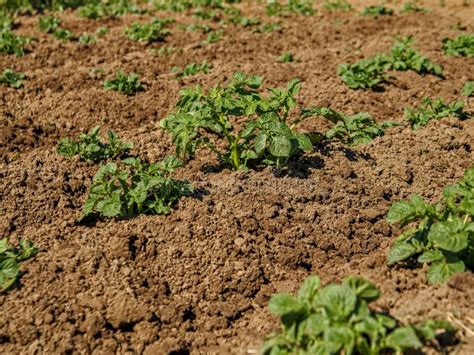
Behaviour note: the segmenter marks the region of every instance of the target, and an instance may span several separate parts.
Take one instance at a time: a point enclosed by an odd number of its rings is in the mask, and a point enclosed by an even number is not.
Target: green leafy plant
[[[2,238],[0,241],[0,290],[3,292],[9,289],[19,278],[21,274],[19,267],[19,263],[32,257],[37,254],[38,250],[30,241],[21,240],[16,248],[10,244],[7,238]]]
[[[460,35],[456,38],[452,39],[447,38],[443,39],[443,50],[446,54],[454,56],[474,57],[474,34],[470,34],[468,35]]]
[[[154,19],[153,21],[147,24],[142,24],[135,22],[129,27],[125,29],[125,34],[131,39],[136,41],[145,42],[149,43],[159,41],[163,41],[171,32],[166,26],[175,21],[171,19]]]
[[[109,33],[110,30],[109,29],[107,26],[103,26],[99,28],[98,28],[96,32],[97,36],[102,37]]]
[[[176,75],[177,78],[179,78],[191,76],[196,75],[201,72],[205,74],[207,74],[211,68],[211,67],[207,61],[206,60],[201,63],[193,63],[189,64],[183,69],[182,69],[178,67],[174,67],[172,70]]]
[[[377,137],[384,135],[384,131],[386,128],[398,125],[396,122],[386,121],[379,125],[372,119],[368,113],[362,112],[351,116],[343,114],[329,108],[314,108],[308,111],[312,114],[316,114],[324,117],[332,122],[335,126],[326,132],[325,136],[329,139],[335,139],[340,140],[352,146],[356,146],[368,143]]]
[[[139,80],[138,75],[134,74],[127,75],[120,69],[116,74],[115,78],[111,80],[106,80],[104,83],[104,88],[108,90],[112,90],[120,92],[126,95],[132,95],[137,92],[143,89],[143,87]]]
[[[54,16],[40,16],[38,20],[38,27],[40,31],[47,33],[52,33],[59,28],[62,22],[60,19]]]
[[[18,72],[14,72],[13,70],[6,68],[3,72],[1,76],[0,74],[0,83],[11,87],[17,89],[21,88],[23,85],[23,80],[26,79],[26,75],[22,73]]]
[[[284,354],[356,354],[375,355],[394,352],[400,354],[406,350],[422,348],[423,343],[434,339],[438,330],[454,330],[449,322],[441,320],[430,320],[418,325],[401,325],[393,318],[386,314],[372,311],[368,305],[379,298],[380,292],[373,284],[361,278],[352,276],[348,277],[340,284],[331,284],[321,288],[319,277],[311,276],[304,281],[296,296],[284,293],[273,295],[269,302],[269,309],[272,314],[280,317],[281,325],[280,332],[267,337],[261,350],[263,355]]]
[[[285,52],[287,53],[283,53],[280,57],[279,55],[278,61],[279,61],[283,63],[289,63],[294,61],[294,55],[291,53],[289,52]]]
[[[314,15],[315,11],[313,7],[314,1],[312,0],[287,0],[283,1],[279,0],[269,0],[267,4],[266,9],[267,15],[272,16],[285,16],[291,13],[298,13],[303,15],[308,16]]]
[[[79,39],[78,39],[81,44],[86,44],[95,43],[97,39],[96,36],[88,34],[85,33],[80,36]]]
[[[166,157],[163,161],[150,164],[142,161],[138,158],[128,158],[122,161],[124,168],[119,167],[116,163],[111,162],[101,167],[94,177],[88,197],[83,208],[84,218],[93,215],[97,215],[110,218],[114,217],[127,218],[146,213],[153,214],[169,214],[173,205],[182,197],[191,193],[192,189],[188,182],[172,179],[169,174],[182,165],[175,157]]]
[[[467,97],[469,97],[473,96],[474,92],[474,81],[467,81],[463,89],[463,90],[462,94]]]
[[[417,3],[413,2],[405,2],[402,11],[404,13],[412,12],[419,13],[425,13],[429,11],[427,9],[420,6]]]
[[[85,5],[78,8],[77,13],[78,16],[96,20],[104,17],[108,15],[109,13],[108,9],[101,3],[89,3]]]
[[[418,195],[411,196],[410,200],[395,202],[391,207],[386,218],[389,223],[397,223],[402,228],[410,224],[412,227],[407,229],[397,238],[388,255],[388,264],[392,265],[408,259],[415,260],[419,263],[428,265],[427,278],[430,283],[438,283],[446,281],[454,273],[461,272],[474,267],[474,167],[467,169],[462,180],[457,184],[444,188],[443,197],[436,205],[427,203]]]
[[[92,128],[88,134],[82,132],[74,141],[69,138],[64,138],[60,140],[57,146],[57,152],[61,155],[70,158],[77,155],[83,160],[88,161],[92,161],[96,163],[103,161],[120,157],[125,155],[133,148],[133,144],[124,142],[112,131],[107,131],[108,142],[106,143],[102,142],[99,135],[100,127],[98,126]]]
[[[223,35],[223,30],[216,30],[208,33],[208,35],[206,39],[202,41],[202,44],[206,45],[218,42],[222,37]]]
[[[340,10],[345,11],[349,11],[353,9],[352,5],[346,0],[326,0],[323,4],[323,8],[329,11],[336,11]]]
[[[312,142],[307,134],[294,132],[293,127],[304,117],[300,117],[290,127],[287,122],[290,110],[296,106],[294,95],[299,91],[299,81],[295,79],[288,84],[286,89],[269,89],[270,93],[269,97],[263,97],[259,92],[263,78],[256,76],[247,76],[241,72],[237,72],[227,86],[223,87],[219,86],[213,88],[206,94],[200,87],[183,89],[181,93],[181,98],[177,104],[177,110],[161,121],[161,126],[171,133],[173,141],[176,146],[177,155],[183,158],[192,157],[197,146],[203,145],[215,153],[223,164],[235,169],[248,169],[249,164],[256,165],[271,165],[279,167],[287,163],[290,159],[304,151],[312,149]],[[248,118],[243,129],[237,133],[232,118]],[[221,148],[222,144],[214,144],[210,139],[210,135],[226,143],[225,148]]]
[[[362,60],[352,64],[341,64],[338,68],[337,73],[348,87],[352,89],[361,89],[374,88],[387,81],[388,77],[385,71],[387,66],[387,59],[385,55],[380,54],[370,58]]]
[[[464,105],[463,101],[454,101],[450,103],[445,103],[440,97],[434,100],[427,97],[424,97],[418,107],[414,108],[405,108],[405,117],[409,122],[414,130],[426,125],[431,120],[436,120],[447,117],[455,117],[462,120],[469,118],[469,114],[463,111]]]
[[[53,36],[58,39],[64,41],[68,41],[75,40],[76,38],[76,37],[69,29],[59,28],[53,32]]]
[[[362,14],[364,16],[370,16],[374,17],[385,16],[389,16],[394,14],[394,10],[386,7],[383,5],[374,5],[372,6],[368,6],[363,9]]]
[[[25,51],[25,46],[31,42],[31,38],[22,36],[18,36],[10,29],[4,29],[0,31],[0,53],[7,54],[15,54],[16,56],[20,56],[24,55]]]
[[[14,21],[6,11],[0,10],[0,31],[7,30],[11,30],[13,26],[14,22]]]
[[[281,23],[275,22],[271,23],[265,23],[262,25],[258,27],[253,30],[253,33],[267,33],[275,31],[278,31],[282,29],[282,27]]]

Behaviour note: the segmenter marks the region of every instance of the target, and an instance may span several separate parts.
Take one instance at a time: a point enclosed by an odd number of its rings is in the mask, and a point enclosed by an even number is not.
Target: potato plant
[[[0,84],[3,84],[13,88],[18,89],[22,87],[23,85],[23,81],[27,78],[25,74],[18,72],[14,72],[13,70],[6,68],[0,76]]]
[[[0,53],[9,55],[13,54],[17,56],[17,57],[25,55],[25,47],[31,42],[31,38],[23,36],[19,36],[14,33],[10,28],[5,28],[0,31]]]
[[[298,118],[291,126],[288,121],[290,110],[296,107],[295,95],[299,89],[299,81],[295,79],[288,84],[286,89],[269,89],[270,95],[265,97],[259,93],[263,78],[256,76],[247,76],[241,72],[237,72],[227,86],[217,86],[205,93],[201,87],[183,89],[175,112],[171,113],[161,122],[161,126],[170,133],[176,148],[177,155],[182,158],[192,157],[198,145],[203,145],[215,153],[223,164],[235,169],[248,169],[249,165],[270,165],[280,167],[303,151],[308,151],[312,149],[312,142],[307,134],[294,132],[294,127],[303,117]],[[233,121],[234,118],[246,118],[243,129],[238,131]],[[225,142],[226,147],[222,148],[221,141]],[[218,143],[211,141],[213,135]]]
[[[474,34],[469,34],[467,35],[460,35],[456,38],[452,39],[447,38],[443,40],[443,51],[447,54],[453,56],[474,57]]]
[[[282,62],[283,63],[289,63],[294,61],[294,55],[290,52],[286,52],[279,56],[278,61]]]
[[[315,11],[313,7],[314,1],[312,0],[269,0],[267,4],[266,9],[267,15],[272,16],[286,16],[291,13],[296,13],[308,16],[314,15]]]
[[[38,20],[38,27],[40,31],[47,33],[52,33],[59,28],[62,22],[60,19],[54,16],[40,16]]]
[[[130,26],[125,29],[125,34],[131,39],[135,41],[150,43],[152,42],[163,41],[171,32],[166,26],[175,21],[171,19],[155,19],[151,22],[146,24],[141,24],[137,22],[134,23]]]
[[[357,354],[375,355],[394,352],[400,354],[407,350],[420,349],[424,343],[435,338],[437,331],[442,329],[449,331],[453,329],[450,323],[446,321],[429,320],[421,324],[401,326],[394,318],[386,314],[373,311],[369,308],[370,303],[378,299],[380,295],[379,290],[371,283],[361,278],[352,276],[348,277],[340,284],[331,284],[321,288],[319,277],[312,276],[307,278],[295,296],[283,293],[273,295],[269,302],[269,309],[272,314],[280,317],[281,329],[279,333],[274,333],[267,337],[261,350],[263,355],[286,354]]]
[[[374,17],[385,16],[389,16],[394,14],[394,10],[390,8],[388,8],[383,5],[375,5],[371,6],[368,6],[364,8],[361,14],[364,16],[370,16]]]
[[[173,205],[183,196],[192,193],[192,188],[188,182],[172,179],[169,174],[182,165],[175,157],[167,157],[162,161],[153,164],[143,162],[138,158],[128,158],[122,161],[120,166],[113,162],[102,165],[94,177],[88,197],[83,208],[83,219],[92,216],[97,216],[111,218],[129,218],[141,214],[169,214]]]
[[[463,88],[462,94],[467,97],[470,97],[474,95],[474,81],[467,81]]]
[[[111,80],[104,81],[103,85],[105,89],[117,91],[129,96],[134,94],[139,91],[143,90],[143,87],[139,79],[138,75],[134,74],[127,75],[120,69],[116,74],[115,78]]]
[[[351,11],[353,8],[351,4],[346,0],[325,0],[323,4],[323,8],[329,11]]]
[[[196,75],[201,72],[205,74],[207,74],[212,67],[206,60],[201,63],[193,63],[189,64],[182,69],[182,68],[178,67],[174,67],[172,70],[176,75],[177,78],[181,78]]]
[[[402,228],[409,226],[396,240],[389,252],[387,264],[391,265],[407,260],[415,260],[421,264],[428,264],[427,278],[430,283],[437,283],[444,282],[453,274],[474,268],[474,167],[467,169],[462,180],[458,183],[444,189],[442,199],[436,204],[427,203],[418,195],[411,196],[410,200],[395,202],[391,207],[386,218],[389,223],[396,223]]]
[[[415,2],[405,2],[403,6],[402,12],[405,13],[413,12],[414,13],[426,13],[429,11],[425,8],[420,6]]]
[[[38,250],[30,241],[21,240],[17,247],[10,244],[8,238],[2,238],[0,241],[0,291],[3,292],[9,289],[19,278],[21,274],[19,267],[19,263],[32,257],[37,254]]]
[[[388,77],[385,71],[387,62],[386,57],[380,54],[373,57],[350,64],[345,63],[340,65],[337,70],[338,75],[339,75],[344,83],[351,89],[364,89],[375,88],[387,81]]]
[[[74,141],[69,138],[64,138],[60,140],[57,146],[57,153],[68,158],[78,156],[85,161],[91,161],[96,163],[126,155],[133,147],[132,143],[124,142],[112,131],[107,131],[108,142],[106,143],[102,142],[99,135],[100,127],[98,126],[92,128],[88,134],[82,132]]]
[[[450,103],[446,103],[440,98],[434,100],[426,97],[421,100],[420,105],[414,108],[405,108],[405,117],[411,125],[413,129],[417,129],[428,124],[429,121],[436,120],[447,117],[455,117],[462,120],[469,118],[469,114],[463,111],[464,105],[463,101],[454,101]]]

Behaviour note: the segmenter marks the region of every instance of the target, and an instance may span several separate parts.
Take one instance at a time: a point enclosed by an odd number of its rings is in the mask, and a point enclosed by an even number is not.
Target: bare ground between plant
[[[30,239],[42,249],[38,256],[22,265],[21,285],[0,297],[0,352],[5,353],[253,353],[267,333],[277,328],[276,319],[267,312],[267,302],[274,292],[295,291],[306,275],[319,275],[325,283],[338,280],[349,274],[362,275],[376,284],[384,295],[376,305],[404,322],[421,321],[429,317],[450,319],[460,330],[461,344],[453,348],[460,353],[473,353],[473,273],[460,274],[442,286],[428,286],[423,268],[386,267],[386,254],[398,231],[383,220],[391,203],[415,193],[435,202],[444,186],[456,182],[473,162],[474,122],[442,119],[414,132],[408,127],[390,128],[385,136],[354,150],[337,143],[320,145],[280,175],[268,169],[243,173],[216,168],[216,160],[204,150],[175,176],[189,179],[200,193],[181,200],[170,216],[141,216],[128,220],[99,221],[84,226],[76,223],[97,166],[57,156],[54,147],[59,138],[101,125],[136,143],[133,153],[152,162],[174,152],[168,136],[157,124],[175,106],[180,88],[199,83],[207,88],[229,78],[237,69],[265,77],[264,87],[283,85],[295,76],[304,83],[298,99],[302,106],[328,106],[347,113],[367,111],[378,121],[391,120],[403,122],[403,107],[417,104],[423,96],[459,99],[463,84],[472,78],[473,58],[446,57],[440,49],[441,39],[463,33],[451,26],[461,20],[472,33],[474,8],[455,3],[442,8],[429,1],[432,12],[372,19],[342,12],[331,14],[322,10],[314,17],[291,16],[282,20],[282,31],[261,34],[233,25],[224,28],[223,40],[205,47],[199,44],[207,35],[182,30],[175,24],[166,42],[146,46],[130,41],[123,34],[123,28],[132,22],[150,20],[150,15],[133,15],[96,22],[79,18],[67,11],[60,15],[65,26],[75,32],[93,33],[99,26],[109,25],[111,32],[95,44],[63,43],[36,30],[37,16],[21,17],[17,32],[37,37],[26,57],[0,56],[0,68],[9,67],[29,75],[24,88],[16,91],[0,85],[0,234],[13,240]],[[397,35],[414,35],[416,48],[443,67],[446,79],[398,71],[382,92],[348,90],[336,75],[336,65],[388,50]],[[145,83],[145,91],[129,97],[102,89],[102,82],[118,69],[138,73]],[[170,74],[172,68],[207,59],[213,67],[209,74],[177,80]],[[330,126],[321,118],[311,118],[301,128],[319,132]],[[149,50],[167,44],[185,51],[160,57]],[[261,6],[241,6],[245,15],[259,15],[267,21]],[[293,52],[297,61],[283,65],[276,60],[284,52]],[[166,13],[181,23],[199,22],[188,15]],[[473,98],[466,100],[466,111],[474,111]],[[104,68],[104,74],[91,73],[96,67]]]

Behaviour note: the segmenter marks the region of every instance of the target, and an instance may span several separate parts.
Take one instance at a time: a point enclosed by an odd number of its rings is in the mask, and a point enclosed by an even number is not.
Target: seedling
[[[316,114],[324,117],[336,125],[325,133],[327,139],[335,139],[340,140],[352,146],[356,146],[369,143],[378,136],[383,136],[386,128],[398,125],[396,122],[386,121],[379,125],[372,119],[368,113],[362,112],[351,116],[340,113],[329,108],[314,108],[308,111],[312,114]]]
[[[338,67],[337,73],[348,87],[352,89],[360,89],[375,88],[386,82],[389,77],[385,72],[387,65],[387,57],[380,54],[368,59],[361,60],[353,64],[343,64]]]
[[[15,54],[16,56],[20,56],[24,55],[25,51],[25,46],[32,40],[28,37],[18,36],[13,32],[9,29],[3,29],[0,33],[0,53],[7,54]]]
[[[273,295],[269,302],[269,309],[272,314],[280,317],[281,327],[280,332],[267,337],[261,351],[263,355],[284,354],[360,354],[373,355],[389,353],[401,354],[408,350],[421,348],[425,342],[434,340],[438,330],[452,331],[453,328],[449,322],[440,320],[430,320],[418,325],[408,325],[402,326],[392,317],[384,313],[374,312],[368,306],[380,297],[380,292],[373,284],[361,278],[352,276],[348,277],[340,284],[331,284],[321,288],[319,278],[315,276],[309,276],[305,281],[295,296],[283,293]]]
[[[90,3],[85,5],[78,8],[77,13],[78,16],[96,20],[104,17],[108,15],[109,12],[105,6],[101,3]]]
[[[261,21],[258,17],[254,17],[250,18],[248,17],[242,16],[240,10],[236,9],[235,8],[236,11],[227,18],[226,23],[231,23],[245,27],[255,26],[260,25]]]
[[[133,148],[133,144],[124,142],[112,131],[107,131],[108,142],[106,143],[102,142],[99,133],[100,127],[98,126],[92,128],[88,134],[82,133],[76,139],[72,140],[68,138],[61,139],[57,147],[58,154],[70,158],[77,155],[84,161],[91,161],[97,163],[111,159],[115,159],[125,155]]]
[[[394,10],[386,7],[383,5],[374,5],[372,6],[368,6],[363,9],[362,14],[364,16],[370,16],[374,17],[385,16],[389,16],[394,14]]]
[[[96,32],[97,36],[102,37],[109,33],[109,28],[105,26],[98,28]]]
[[[135,22],[129,27],[125,29],[125,34],[131,39],[137,41],[149,43],[159,41],[163,41],[171,32],[166,26],[175,21],[171,19],[155,19],[150,23],[146,24],[142,24]]]
[[[54,16],[40,16],[38,20],[38,27],[40,31],[47,33],[52,33],[57,30],[60,26],[62,22],[60,19]]]
[[[473,96],[474,94],[474,81],[467,81],[465,85],[462,92],[464,96],[469,97]]]
[[[14,22],[12,18],[10,17],[8,13],[2,10],[0,10],[0,31],[7,30],[11,30],[13,26]]]
[[[95,43],[97,39],[96,36],[88,34],[82,34],[79,38],[79,42],[82,44],[86,44]]]
[[[417,3],[413,2],[405,2],[402,11],[404,13],[412,12],[419,13],[427,13],[428,11],[426,8],[420,7]]]
[[[256,76],[248,76],[238,71],[227,86],[223,87],[219,86],[211,89],[206,94],[200,87],[184,89],[181,93],[181,98],[177,104],[177,110],[161,121],[161,126],[171,133],[179,157],[186,158],[194,156],[195,150],[199,145],[203,145],[215,153],[223,164],[235,169],[248,169],[249,165],[270,165],[279,168],[284,165],[293,157],[298,155],[303,151],[312,150],[312,143],[308,135],[294,132],[293,127],[304,117],[300,117],[290,127],[287,122],[289,111],[297,105],[294,96],[299,91],[299,81],[295,79],[288,84],[286,89],[269,89],[270,97],[263,97],[259,92],[263,78]],[[233,117],[248,117],[244,129],[238,132],[233,124]],[[215,144],[210,141],[209,135],[215,136],[217,140],[223,140],[226,144],[226,148],[221,148],[222,144]]]
[[[329,11],[337,11],[341,10],[342,11],[351,11],[353,8],[351,4],[345,0],[326,0],[323,4],[323,8]]]
[[[409,224],[413,226],[407,229],[397,238],[388,255],[388,264],[392,265],[408,259],[415,260],[421,264],[428,264],[427,278],[430,283],[437,283],[444,282],[453,274],[465,271],[467,267],[472,270],[474,265],[474,167],[467,169],[462,180],[458,183],[444,189],[442,198],[436,205],[427,203],[418,195],[411,196],[410,200],[395,202],[391,207],[386,218],[389,223],[398,223],[402,229]]]
[[[174,67],[172,71],[175,73],[177,78],[181,78],[196,75],[201,72],[205,74],[207,74],[211,68],[211,67],[206,60],[199,64],[197,63],[192,63],[187,65],[184,69],[182,69],[178,67]]]
[[[172,179],[169,174],[182,165],[175,157],[167,157],[163,161],[150,164],[142,161],[138,158],[128,158],[122,161],[123,168],[112,162],[100,167],[93,180],[88,197],[83,208],[84,218],[94,215],[111,218],[129,218],[141,214],[169,214],[173,205],[182,197],[191,193],[192,189],[188,182]]]
[[[32,257],[37,254],[38,250],[30,241],[21,240],[16,248],[10,244],[7,238],[2,238],[0,241],[0,288],[1,292],[4,292],[14,285],[21,275],[19,267],[19,263]]]
[[[11,87],[17,89],[21,88],[23,85],[23,80],[26,79],[26,75],[22,73],[18,72],[14,72],[13,70],[9,69],[5,69],[0,77],[0,83]]]
[[[108,90],[112,90],[120,92],[126,95],[132,95],[137,92],[144,89],[139,79],[138,75],[134,74],[127,75],[120,69],[116,74],[115,78],[111,80],[106,80],[104,83],[104,88]]]
[[[253,32],[254,33],[266,33],[276,31],[278,31],[282,29],[282,27],[281,23],[275,22],[273,23],[266,23],[259,27],[254,29]]]
[[[286,16],[292,13],[298,13],[303,15],[308,16],[314,15],[315,11],[313,7],[314,0],[287,0],[283,1],[277,0],[269,0],[266,9],[267,15],[272,16]]]
[[[447,117],[455,117],[462,120],[469,118],[469,114],[463,111],[464,105],[463,101],[454,101],[450,103],[446,103],[440,98],[433,100],[425,96],[418,107],[414,108],[405,108],[405,117],[409,122],[413,129],[417,129],[428,124],[429,120],[438,120]]]
[[[208,32],[212,31],[212,28],[206,24],[188,24],[186,25],[184,24],[179,26],[182,28],[187,31],[190,32],[200,31],[204,33],[208,33]]]
[[[283,63],[289,63],[294,61],[294,57],[292,53],[288,52],[287,53],[283,53],[277,60]]]
[[[68,29],[58,28],[53,32],[53,36],[60,40],[64,41],[68,41],[76,39],[75,35],[69,30]]]
[[[223,33],[223,30],[218,30],[209,32],[207,37],[203,42],[202,40],[202,44],[206,45],[218,42],[222,37]]]
[[[474,34],[470,34],[468,35],[460,35],[456,38],[452,39],[447,38],[443,40],[443,50],[446,54],[454,56],[474,57]]]

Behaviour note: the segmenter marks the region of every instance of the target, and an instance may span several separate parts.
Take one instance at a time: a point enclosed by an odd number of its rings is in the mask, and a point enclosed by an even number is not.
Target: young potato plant
[[[427,9],[420,6],[417,3],[413,2],[405,2],[402,11],[404,13],[412,12],[417,13],[427,13],[428,11]]]
[[[218,42],[222,37],[223,35],[223,30],[217,30],[209,32],[207,38],[204,40],[202,42],[203,45],[206,45]]]
[[[443,40],[443,50],[446,54],[454,56],[474,57],[474,34],[469,34],[467,35],[460,35],[456,38],[452,39],[447,38]]]
[[[7,238],[2,238],[0,241],[0,291],[3,292],[9,289],[18,280],[21,275],[19,267],[19,263],[32,257],[39,251],[30,241],[21,240],[16,248],[10,244]]]
[[[283,1],[279,0],[269,0],[266,7],[266,11],[268,16],[286,16],[292,13],[298,13],[303,15],[308,16],[314,15],[315,11],[313,7],[314,1],[312,0],[287,0]]]
[[[101,3],[88,3],[83,6],[79,7],[76,13],[79,17],[82,17],[95,20],[103,18],[109,15],[109,12],[107,8]]]
[[[88,197],[83,208],[84,218],[94,216],[128,218],[141,214],[169,214],[173,205],[182,197],[191,193],[192,189],[188,182],[173,179],[169,175],[183,164],[174,157],[167,157],[162,161],[150,164],[142,161],[138,158],[128,158],[122,161],[123,168],[112,162],[102,165],[94,177]]]
[[[343,114],[329,108],[314,108],[308,111],[308,112],[322,116],[336,125],[325,133],[327,139],[337,139],[351,146],[356,146],[369,143],[378,136],[384,135],[384,131],[386,128],[398,125],[396,122],[386,121],[379,125],[372,119],[368,113],[362,112],[351,116]]]
[[[428,124],[429,121],[434,119],[437,120],[447,117],[455,117],[462,120],[469,118],[469,114],[463,111],[464,105],[463,101],[454,101],[450,103],[446,103],[440,98],[433,100],[425,96],[418,107],[414,108],[405,108],[405,117],[409,122],[413,129],[417,129]]]
[[[1,76],[0,74],[0,84],[3,84],[11,87],[17,89],[21,88],[23,85],[23,80],[26,79],[26,75],[22,73],[18,72],[14,72],[13,70],[6,68],[3,72]]]
[[[100,126],[93,127],[88,134],[80,133],[76,140],[72,140],[68,138],[64,138],[60,140],[57,146],[57,152],[61,155],[70,158],[77,155],[84,161],[91,161],[97,163],[111,159],[114,159],[125,155],[133,148],[133,144],[124,142],[112,131],[108,131],[107,134],[108,142],[106,143],[102,142],[99,134]]]
[[[385,16],[389,16],[394,14],[394,10],[386,7],[383,5],[374,5],[372,6],[368,6],[363,9],[362,14],[364,16],[370,16],[374,17]]]
[[[12,30],[8,28],[4,28],[4,29],[0,31],[0,53],[7,54],[7,55],[14,54],[18,57],[23,56],[25,52],[25,47],[31,42],[31,38],[23,36],[17,36]]]
[[[411,196],[410,200],[395,202],[391,207],[386,218],[389,223],[398,223],[401,228],[411,225],[397,238],[388,255],[388,264],[392,265],[410,259],[422,264],[428,264],[427,278],[430,283],[437,283],[444,282],[453,274],[468,269],[472,270],[474,266],[474,167],[467,169],[462,180],[457,184],[444,188],[443,197],[438,204],[430,204],[426,202],[418,195]]]
[[[256,33],[267,33],[275,31],[279,31],[283,28],[282,27],[281,23],[277,22],[273,22],[275,23],[265,23],[259,27],[256,28],[251,32]]]
[[[103,85],[105,89],[110,90],[118,91],[125,95],[132,95],[137,92],[143,90],[143,87],[139,79],[138,75],[134,74],[127,75],[120,69],[116,74],[115,78],[111,80],[106,80]]]
[[[52,16],[43,16],[39,17],[38,22],[38,27],[41,32],[50,33],[52,33],[57,30],[60,26],[62,22],[59,18],[56,17],[51,15]]]
[[[283,63],[289,63],[294,61],[294,55],[291,53],[289,52],[285,52],[287,53],[283,53],[280,57],[279,55],[278,61],[279,61]]]
[[[184,69],[182,69],[178,67],[175,67],[171,70],[176,74],[176,78],[180,78],[197,75],[197,74],[201,72],[205,74],[207,74],[212,67],[206,60],[199,64],[197,63],[192,63],[187,65]]]
[[[125,34],[131,39],[135,41],[143,42],[148,43],[162,41],[172,32],[165,26],[175,21],[172,19],[155,19],[151,22],[146,24],[142,24],[135,22],[129,27],[125,29]]]
[[[0,10],[0,31],[11,29],[12,29],[14,22],[14,21],[6,11]]]
[[[352,276],[348,277],[340,284],[331,284],[321,288],[319,277],[311,276],[304,281],[296,296],[284,293],[273,295],[269,302],[269,309],[272,314],[280,317],[281,325],[280,332],[267,337],[261,350],[263,355],[318,354],[354,354],[375,355],[389,353],[401,354],[407,350],[420,349],[424,343],[434,339],[438,330],[452,331],[453,328],[449,322],[440,320],[429,320],[421,324],[401,326],[394,318],[386,314],[372,311],[368,305],[379,298],[380,292],[374,285],[361,278]]]
[[[467,97],[470,97],[474,95],[474,81],[467,81],[465,85],[464,86],[462,94]]]
[[[270,165],[279,168],[287,163],[291,158],[299,155],[303,151],[308,151],[312,149],[312,142],[307,134],[294,132],[293,128],[303,117],[299,118],[290,126],[288,122],[289,113],[296,105],[295,96],[300,87],[297,79],[292,80],[285,89],[269,89],[270,93],[269,97],[263,97],[259,92],[262,82],[262,78],[257,76],[247,76],[241,72],[237,72],[227,86],[211,88],[207,94],[200,87],[184,89],[181,93],[181,98],[178,102],[176,111],[170,114],[161,122],[161,126],[170,133],[176,148],[177,155],[182,158],[193,157],[197,146],[204,145],[216,154],[221,162],[235,170],[242,169],[248,169],[249,165]],[[243,130],[237,131],[233,123],[233,118],[243,118],[247,118]],[[211,143],[210,136],[226,143],[225,148],[219,148],[223,145]]]
[[[351,4],[345,0],[326,0],[323,4],[323,8],[329,11],[351,11],[353,8]]]
[[[342,64],[338,67],[337,72],[345,84],[352,89],[372,89],[378,87],[383,83],[386,82],[389,76],[385,72],[387,64],[387,60],[386,55],[380,54],[370,58],[362,60],[352,64]]]

